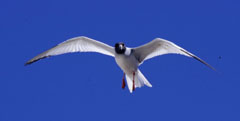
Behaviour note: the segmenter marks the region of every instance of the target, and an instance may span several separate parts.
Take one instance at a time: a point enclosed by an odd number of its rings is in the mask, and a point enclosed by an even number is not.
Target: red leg
[[[124,89],[126,84],[125,83],[125,72],[122,79],[122,89]]]
[[[135,72],[133,72],[133,92],[135,89],[135,79],[134,81],[135,76]]]

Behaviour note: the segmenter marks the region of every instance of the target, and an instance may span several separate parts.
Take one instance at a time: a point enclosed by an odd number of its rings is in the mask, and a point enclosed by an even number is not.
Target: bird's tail
[[[135,79],[134,77],[135,84],[135,88],[139,87],[137,88],[139,88],[145,85],[149,87],[153,87],[152,86],[149,82],[144,76],[141,72],[142,71],[138,70],[135,72]],[[133,89],[133,74],[132,73],[128,73],[127,75],[126,73],[126,78],[129,90],[130,90],[130,93],[132,93]]]

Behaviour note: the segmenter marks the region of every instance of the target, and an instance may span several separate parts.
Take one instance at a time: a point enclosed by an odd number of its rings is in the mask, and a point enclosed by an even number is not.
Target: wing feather
[[[159,38],[157,38],[148,43],[139,47],[134,48],[134,54],[136,58],[137,58],[140,63],[143,63],[143,61],[147,60],[154,57],[166,54],[179,54],[194,58],[195,59],[199,61],[207,66],[212,69],[215,70],[213,67],[198,57],[184,49],[177,45],[167,40]]]
[[[76,37],[65,41],[50,49],[36,56],[30,60],[25,63],[25,65],[28,65],[41,59],[52,56],[68,53],[79,52],[95,52],[111,56],[114,56],[114,49],[113,47],[103,43],[87,37],[81,36],[80,37]]]

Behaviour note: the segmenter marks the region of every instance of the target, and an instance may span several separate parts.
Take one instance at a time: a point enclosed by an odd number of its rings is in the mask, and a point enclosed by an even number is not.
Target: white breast
[[[128,56],[131,54],[131,48],[126,47],[126,50],[124,54]]]
[[[128,50],[128,49],[125,51],[126,55],[124,54],[116,54],[115,56],[115,60],[119,67],[126,73],[131,73],[137,71],[137,70],[139,63],[136,59],[134,55],[130,53],[132,52],[131,51],[130,49]],[[130,51],[130,52],[127,52],[127,50]]]

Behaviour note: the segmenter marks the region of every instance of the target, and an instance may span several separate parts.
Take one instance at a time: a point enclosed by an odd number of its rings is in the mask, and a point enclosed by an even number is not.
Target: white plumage
[[[116,62],[122,70],[126,76],[127,84],[130,91],[131,92],[136,89],[135,88],[139,87],[139,88],[145,85],[149,86],[147,87],[153,87],[140,71],[138,68],[144,61],[154,57],[157,56],[165,54],[179,54],[194,58],[206,65],[212,69],[215,70],[214,68],[193,54],[171,42],[160,38],[157,38],[150,42],[144,45],[134,48],[129,48],[124,45],[124,43],[117,43],[115,44],[115,48],[113,47],[93,39],[87,37],[81,36],[82,37],[77,37],[67,40],[48,50],[38,55],[25,63],[25,65],[28,65],[41,59],[48,57],[67,53],[80,52],[95,52],[103,54],[114,57],[116,61]],[[123,79],[123,89],[125,86],[125,82]]]

